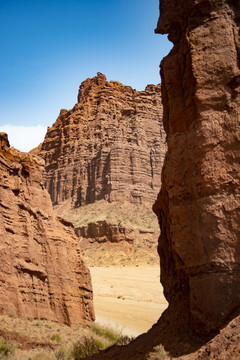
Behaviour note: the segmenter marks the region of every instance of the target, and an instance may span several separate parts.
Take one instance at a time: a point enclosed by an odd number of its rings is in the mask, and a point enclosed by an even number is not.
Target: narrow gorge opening
[[[144,91],[138,91],[115,81],[108,81],[101,72],[94,77],[86,80],[80,86],[77,103],[72,110],[60,112],[59,117],[46,134],[40,153],[46,162],[44,180],[58,214],[73,223],[86,264],[91,268],[93,278],[95,305],[97,319],[119,323],[125,330],[137,334],[147,331],[158,319],[167,302],[163,299],[159,276],[159,256],[157,252],[157,246],[159,234],[159,226],[157,218],[152,209],[161,185],[161,172],[166,151],[166,142],[162,120],[163,113],[161,94],[161,85],[147,85]]]
[[[86,264],[89,268],[92,276],[94,305],[96,317],[98,323],[116,328],[126,335],[135,336],[147,331],[157,321],[163,310],[168,306],[163,294],[162,287],[160,283],[159,256],[157,252],[157,246],[159,234],[159,227],[156,215],[153,212],[150,205],[137,205],[121,201],[109,202],[105,200],[100,200],[68,211],[68,219],[75,224],[75,230]]]

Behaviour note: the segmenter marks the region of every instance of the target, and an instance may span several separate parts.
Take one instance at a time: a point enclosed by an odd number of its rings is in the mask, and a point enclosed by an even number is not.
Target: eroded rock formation
[[[102,221],[91,222],[84,226],[78,227],[80,228],[75,228],[75,232],[78,237],[87,239],[91,242],[97,242],[102,243],[108,241],[118,243],[122,241],[126,241],[133,244],[134,239],[133,232],[134,234],[134,229],[125,226],[119,223],[112,223],[103,219]]]
[[[126,200],[133,203],[153,203],[159,190],[161,177],[161,170],[165,152],[165,136],[161,119],[162,111],[160,85],[148,85],[144,91],[137,91],[116,81],[108,82],[103,74],[99,73],[96,77],[84,81],[80,86],[77,104],[70,111],[62,110],[57,120],[52,127],[48,129],[42,148],[41,153],[46,162],[45,173],[45,184],[51,196],[54,205],[61,204],[70,208],[81,206],[102,199],[109,201]]]
[[[119,223],[103,220],[88,223],[87,225],[75,228],[75,232],[79,239],[80,246],[83,250],[84,258],[88,266],[103,266],[120,265],[122,266],[131,265],[159,265],[159,259],[156,247],[159,235],[159,231],[138,229]]]
[[[161,236],[159,242],[159,249],[161,261],[161,279],[166,297],[170,304],[175,303],[176,311],[181,302],[189,316],[191,328],[203,337],[215,333],[240,311],[240,293],[235,290],[240,288],[240,191],[239,183],[240,135],[239,129],[240,111],[240,7],[237,1],[216,0],[198,1],[186,0],[178,1],[160,0],[160,16],[156,32],[168,35],[174,46],[170,54],[161,62],[162,92],[164,111],[164,127],[167,133],[168,150],[163,172],[161,191],[153,210],[158,214],[161,227]]]
[[[80,249],[71,224],[62,219],[57,217],[53,211],[50,197],[47,191],[43,189],[42,178],[42,173],[44,166],[44,161],[37,156],[24,153],[9,147],[8,140],[6,134],[0,132],[0,259],[0,314],[8,314],[13,311],[19,315],[52,320],[68,324],[81,324],[86,320],[91,322],[94,318],[92,298],[92,290],[90,274],[83,261]]]

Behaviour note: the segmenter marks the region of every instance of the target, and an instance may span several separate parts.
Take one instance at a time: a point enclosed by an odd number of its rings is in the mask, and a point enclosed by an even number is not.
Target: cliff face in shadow
[[[54,214],[49,194],[43,187],[42,180],[42,174],[45,162],[37,156],[24,153],[9,147],[9,143],[6,134],[0,132],[0,255],[1,259],[0,266],[0,314],[8,314],[14,311],[18,316],[47,319],[70,325],[79,324],[94,320],[94,314],[92,296],[92,287],[90,274],[84,263],[78,243],[74,233],[73,226]]]
[[[99,73],[96,77],[84,81],[80,86],[77,103],[72,110],[62,110],[58,118],[52,127],[48,129],[40,154],[46,161],[44,181],[49,192],[54,205],[61,205],[65,208],[71,209],[103,199],[111,202],[125,200],[135,204],[153,203],[159,190],[161,182],[161,170],[166,149],[165,142],[165,134],[162,123],[162,110],[160,85],[148,85],[144,91],[137,91],[116,81],[107,81],[105,75]]]
[[[234,290],[240,286],[240,240],[239,147],[240,135],[239,131],[240,109],[240,42],[239,37],[240,13],[239,5],[233,1],[173,1],[160,0],[160,16],[156,32],[163,34],[167,33],[174,46],[172,52],[161,62],[162,92],[164,111],[164,125],[167,135],[168,150],[163,172],[161,192],[154,207],[161,225],[161,236],[159,242],[159,250],[161,261],[161,279],[166,297],[170,304],[176,296],[182,297],[186,303],[186,310],[189,314],[192,329],[202,336],[212,334],[240,311],[240,294]]]

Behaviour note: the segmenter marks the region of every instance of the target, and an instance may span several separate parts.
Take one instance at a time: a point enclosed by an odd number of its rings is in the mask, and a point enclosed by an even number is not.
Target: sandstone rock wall
[[[239,184],[240,134],[239,130],[240,114],[240,9],[238,1],[212,0],[186,0],[178,1],[160,0],[160,16],[156,32],[163,34],[167,33],[174,46],[171,52],[161,63],[162,90],[164,113],[164,127],[167,133],[168,151],[163,171],[162,188],[154,208],[158,215],[161,227],[161,234],[159,242],[159,249],[161,261],[161,279],[166,297],[171,306],[177,298],[174,312],[184,305],[191,322],[192,329],[202,336],[212,334],[240,312],[240,264],[240,189]]]
[[[18,151],[9,147],[6,134],[0,133],[0,140],[0,259],[0,314],[8,314],[13,310],[19,315],[52,320],[68,324],[82,324],[85,320],[92,321],[94,317],[91,280],[89,271],[86,267],[82,258],[80,249],[71,224],[56,216],[53,211],[49,194],[43,189],[42,176],[44,161],[39,157]]]
[[[97,200],[104,199],[108,201],[113,201],[125,199],[133,203],[153,203],[160,186],[161,170],[165,152],[165,135],[162,124],[162,111],[160,86],[148,85],[144,91],[139,92],[116,81],[108,82],[103,74],[99,73],[96,77],[84,81],[80,86],[77,104],[70,111],[62,110],[57,120],[52,127],[48,129],[42,148],[41,153],[46,162],[44,181],[52,199],[54,205],[60,204],[72,208],[91,203]]]

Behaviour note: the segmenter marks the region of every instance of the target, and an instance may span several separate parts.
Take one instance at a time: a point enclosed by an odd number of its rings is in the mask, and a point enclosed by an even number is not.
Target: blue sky
[[[43,137],[46,126],[52,126],[61,108],[71,109],[76,102],[79,84],[88,77],[93,77],[99,71],[105,74],[108,80],[116,80],[142,91],[148,83],[156,84],[160,82],[159,71],[160,60],[170,51],[171,45],[164,36],[154,34],[159,12],[159,5],[158,0],[29,0],[0,0],[0,49],[1,53],[0,62],[0,131],[8,130],[11,144],[25,151],[38,144]],[[17,144],[11,133],[18,137]]]

